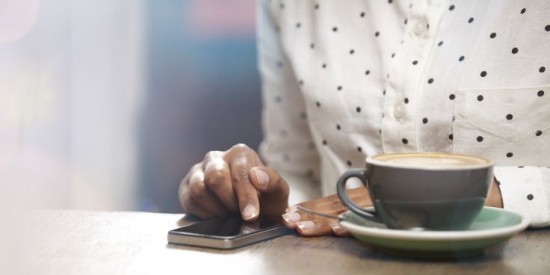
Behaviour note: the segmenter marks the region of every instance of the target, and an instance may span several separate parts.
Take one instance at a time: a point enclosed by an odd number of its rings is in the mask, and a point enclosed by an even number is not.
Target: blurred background
[[[256,149],[261,139],[260,113],[261,109],[260,84],[256,63],[255,24],[255,1],[249,0],[0,0],[0,186],[1,200],[43,208],[107,210],[132,210],[162,212],[181,212],[177,197],[177,189],[180,181],[192,164],[200,161],[208,150],[224,150],[241,141]]]

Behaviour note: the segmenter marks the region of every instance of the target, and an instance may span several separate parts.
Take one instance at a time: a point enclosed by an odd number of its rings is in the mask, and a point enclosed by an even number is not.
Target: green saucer
[[[394,255],[407,257],[433,259],[461,258],[475,256],[483,253],[484,249],[507,241],[515,234],[524,230],[528,225],[528,220],[517,213],[498,208],[484,207],[468,230],[458,231],[420,231],[388,229],[385,225],[366,220],[350,212],[342,213],[340,224],[359,240],[378,248],[383,252]]]

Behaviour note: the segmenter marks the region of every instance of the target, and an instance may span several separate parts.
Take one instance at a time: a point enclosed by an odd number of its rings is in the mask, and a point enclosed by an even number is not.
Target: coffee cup
[[[376,155],[366,158],[366,169],[355,169],[346,171],[337,181],[337,193],[343,203],[354,213],[359,216],[373,221],[382,222],[389,228],[394,229],[429,230],[466,230],[483,207],[493,179],[493,162],[489,160],[475,156],[444,153],[397,153]],[[346,192],[346,181],[351,178],[359,178],[368,189],[374,208],[366,209],[359,206],[350,199]]]

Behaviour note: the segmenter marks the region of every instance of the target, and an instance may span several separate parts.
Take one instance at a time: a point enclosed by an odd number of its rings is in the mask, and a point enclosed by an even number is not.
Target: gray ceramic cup
[[[375,221],[382,222],[389,228],[396,229],[431,230],[466,230],[483,207],[493,179],[493,162],[479,157],[473,156],[443,153],[400,153],[396,154],[382,154],[366,158],[366,169],[347,170],[339,179],[337,183],[337,193],[343,203],[354,213],[364,218]],[[364,209],[355,204],[345,192],[347,180],[351,178],[359,178],[368,189],[375,209]]]

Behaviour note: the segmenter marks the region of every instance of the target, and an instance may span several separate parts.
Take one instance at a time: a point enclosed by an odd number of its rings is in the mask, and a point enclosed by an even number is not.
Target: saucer
[[[522,231],[528,226],[529,222],[526,218],[517,213],[499,208],[484,207],[474,220],[469,229],[461,231],[424,231],[389,229],[383,224],[374,222],[364,219],[349,211],[341,215],[340,224],[356,238],[365,243],[372,245],[389,254],[408,257],[432,259],[448,259],[470,257],[482,254],[486,248],[505,242],[515,234]]]

